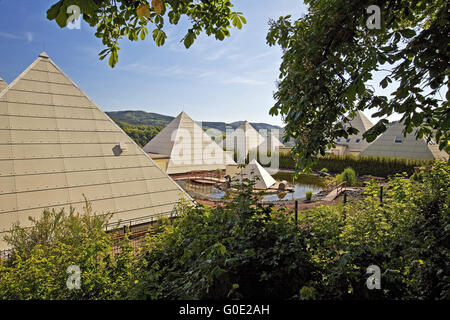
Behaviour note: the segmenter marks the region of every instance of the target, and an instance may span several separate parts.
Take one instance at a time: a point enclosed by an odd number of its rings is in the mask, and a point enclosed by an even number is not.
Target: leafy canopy
[[[447,47],[449,28],[449,14],[445,0],[422,1],[418,0],[357,0],[306,0],[309,10],[308,14],[293,22],[289,16],[281,17],[276,21],[271,21],[267,41],[270,46],[279,45],[283,51],[283,55],[277,90],[274,94],[275,104],[269,112],[273,115],[281,114],[286,122],[286,138],[293,137],[297,144],[294,151],[299,158],[298,169],[308,168],[319,155],[324,155],[326,148],[332,147],[336,138],[358,133],[356,129],[347,124],[357,110],[376,109],[375,117],[385,118],[395,112],[400,114],[405,125],[404,134],[415,131],[417,138],[428,137],[438,143],[440,148],[447,148],[450,134],[450,112],[448,106],[449,90],[444,98],[441,93],[448,86],[449,58]],[[376,94],[369,82],[377,71],[387,74],[378,84],[382,87],[395,86],[390,97]],[[370,5],[378,5],[381,10],[381,29],[370,29],[365,25],[370,16],[366,11]],[[363,135],[368,142],[372,141],[386,129],[387,120],[383,119]]]
[[[144,40],[149,33],[148,24],[152,27],[152,37],[158,47],[164,45],[167,36],[163,29],[166,21],[176,26],[182,16],[186,16],[191,22],[191,26],[182,40],[186,48],[190,47],[198,36],[204,31],[208,36],[214,35],[216,39],[222,40],[230,35],[231,26],[241,29],[246,20],[240,12],[232,11],[233,4],[228,0],[144,0],[60,0],[51,6],[47,13],[47,18],[55,21],[62,28],[67,26],[69,19],[74,13],[67,9],[74,4],[79,7],[84,20],[92,27],[97,27],[96,36],[101,39],[106,48],[98,54],[102,60],[109,55],[109,66],[114,67],[118,61],[119,40],[125,37],[132,41]]]
[[[110,234],[105,233],[105,228],[112,214],[96,214],[87,202],[82,213],[76,213],[72,207],[69,212],[51,210],[45,210],[41,216],[37,219],[30,217],[31,227],[26,227],[16,224],[9,235],[4,238],[12,249],[12,257],[5,261],[0,260],[0,300],[5,299],[82,300],[105,299],[123,299],[133,283],[135,271],[138,267],[138,261],[134,250],[127,237],[120,243],[116,243]],[[68,267],[73,265],[78,266],[81,272],[80,279],[81,288],[71,290],[66,286],[69,278]],[[112,254],[112,250],[115,245],[121,254]]]

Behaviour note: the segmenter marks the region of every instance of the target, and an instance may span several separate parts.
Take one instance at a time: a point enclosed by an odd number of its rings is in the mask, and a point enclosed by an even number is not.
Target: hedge
[[[326,156],[318,158],[312,169],[318,171],[326,167],[330,173],[340,173],[348,167],[353,168],[358,176],[365,175],[369,175],[385,177],[399,173],[405,172],[409,175],[414,174],[414,167],[428,166],[432,164],[435,160],[421,159],[414,159],[398,158],[375,156],[357,156],[347,155],[343,156],[335,155],[326,155]],[[287,154],[280,154],[280,168],[295,169],[295,161]]]
[[[434,160],[424,159],[414,159],[398,158],[375,156],[359,156],[347,155],[343,156],[330,154],[319,158],[318,158],[312,169],[315,171],[319,171],[326,167],[329,173],[336,174],[340,173],[349,167],[353,168],[358,176],[365,175],[370,175],[382,177],[387,177],[399,173],[405,172],[409,175],[414,174],[414,167],[429,166],[434,163]],[[288,153],[279,153],[279,169],[295,169],[296,160]]]

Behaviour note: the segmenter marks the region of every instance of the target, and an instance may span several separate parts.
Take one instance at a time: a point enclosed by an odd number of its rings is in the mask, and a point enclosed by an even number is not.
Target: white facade
[[[225,169],[227,165],[234,165],[236,164],[230,155],[223,150],[210,136],[203,131],[201,127],[190,118],[185,112],[182,112],[171,122],[156,136],[144,146],[144,150],[149,153],[168,156],[170,158],[167,164],[166,173],[170,174],[183,173],[200,170],[208,170]]]
[[[8,248],[2,237],[9,232],[13,224],[18,222],[25,227],[30,226],[29,216],[38,218],[46,208],[58,210],[72,206],[80,212],[85,204],[85,197],[90,201],[94,211],[98,213],[113,213],[111,223],[122,222],[128,225],[145,223],[161,217],[172,216],[180,199],[192,200],[167,174],[163,172],[143,150],[136,144],[80,89],[61,70],[46,54],[42,53],[8,88],[0,93],[0,250]]]
[[[439,150],[439,146],[434,143],[427,143],[426,138],[416,139],[414,131],[404,137],[402,131],[404,127],[402,123],[397,122],[390,125],[383,134],[382,134],[365,149],[361,153],[361,155],[374,156],[385,156],[401,158],[418,159],[435,159],[448,160],[448,154],[443,150]]]

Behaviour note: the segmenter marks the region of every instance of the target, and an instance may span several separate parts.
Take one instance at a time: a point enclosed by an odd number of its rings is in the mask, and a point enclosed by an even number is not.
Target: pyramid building
[[[16,221],[26,227],[30,225],[29,216],[37,218],[47,208],[57,210],[71,206],[80,211],[84,205],[85,198],[91,202],[93,210],[99,213],[113,213],[111,223],[121,222],[128,225],[146,223],[160,217],[172,215],[180,198],[191,199],[171,178],[160,169],[144,151],[140,148],[80,89],[61,70],[46,54],[42,53],[27,69],[4,90],[0,94],[0,250],[7,247],[3,239]]]
[[[262,145],[260,144],[259,148],[264,147],[262,148],[266,148],[266,150],[275,151],[279,149],[280,148],[284,148],[285,146],[280,140],[273,132],[274,131],[269,131],[271,132],[267,132],[265,139],[265,144],[264,141]]]
[[[221,148],[208,134],[203,131],[201,127],[183,111],[150,141],[143,148],[145,151],[153,156],[168,156],[168,161],[164,169],[167,174],[174,174],[185,173],[193,171],[207,171],[219,169],[226,169],[226,165],[236,165],[232,157]]]
[[[243,169],[242,169],[240,173],[233,178],[235,183],[242,183],[244,179],[248,179],[255,182],[254,189],[267,189],[274,185],[276,182],[276,180],[254,159]]]
[[[9,86],[8,85],[0,76],[0,93],[5,89]]]
[[[359,132],[353,135],[349,135],[347,139],[343,137],[336,139],[336,147],[330,150],[331,153],[340,154],[340,155],[349,154],[359,155],[369,144],[364,138],[363,140],[363,134],[368,130],[373,127],[373,124],[361,111],[357,110],[355,116],[350,120],[349,125],[345,125],[348,127],[352,127],[358,130]]]
[[[237,152],[239,163],[239,159],[244,159],[251,152],[256,152],[260,145],[266,143],[265,138],[247,121],[245,121],[230,134],[226,136],[225,140],[221,141],[221,145],[225,150]]]
[[[400,122],[395,122],[388,127],[385,132],[381,135],[365,149],[361,153],[361,155],[374,156],[386,156],[399,158],[420,159],[433,159],[448,160],[449,156],[444,150],[439,150],[439,146],[434,143],[427,143],[426,138],[416,139],[415,131],[412,132],[405,137],[402,132],[405,126]]]

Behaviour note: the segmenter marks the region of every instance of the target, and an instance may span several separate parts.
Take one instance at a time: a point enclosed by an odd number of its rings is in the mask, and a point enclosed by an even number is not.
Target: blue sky
[[[125,39],[120,43],[119,64],[112,70],[105,61],[99,61],[98,54],[102,49],[101,40],[95,37],[93,28],[82,22],[80,30],[60,29],[55,22],[46,20],[46,11],[55,0],[0,0],[0,74],[8,83],[15,79],[43,50],[105,111],[128,110],[141,110],[176,116],[182,109],[197,121],[222,121],[229,122],[244,120],[282,125],[281,117],[271,117],[268,112],[273,103],[273,94],[281,60],[281,50],[277,47],[269,47],[265,40],[269,19],[289,14],[296,18],[306,12],[306,7],[299,0],[236,0],[234,10],[243,12],[248,22],[241,30],[233,29],[231,37],[219,42],[213,37],[201,36],[189,50],[180,42],[189,24],[185,20],[176,26],[167,25],[168,39],[163,47],[156,47],[152,39],[132,43]]]

